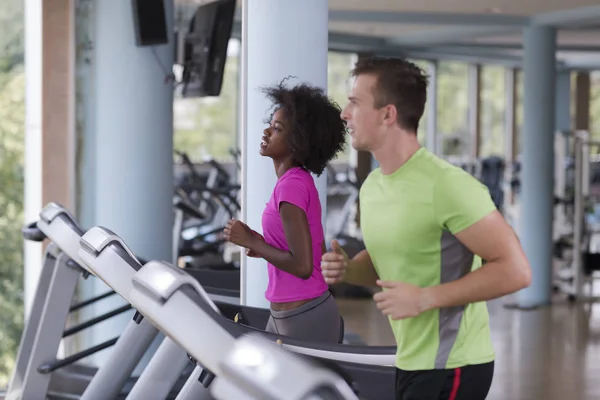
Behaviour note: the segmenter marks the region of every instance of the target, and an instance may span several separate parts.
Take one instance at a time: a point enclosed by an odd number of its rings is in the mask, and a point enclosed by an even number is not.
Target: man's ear
[[[385,106],[384,113],[384,121],[387,125],[391,125],[395,123],[397,120],[397,110],[394,104],[387,104],[389,105]]]

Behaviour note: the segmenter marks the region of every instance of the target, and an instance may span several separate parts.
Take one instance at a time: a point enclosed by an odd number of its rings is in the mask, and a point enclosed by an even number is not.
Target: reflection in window
[[[449,61],[440,61],[438,64],[438,98],[437,102],[438,116],[438,133],[442,152],[446,153],[445,148],[447,143],[453,143],[456,141],[450,139],[457,139],[464,143],[460,145],[461,150],[464,154],[468,154],[468,144],[470,139],[470,135],[468,121],[469,114],[468,93],[468,63]]]
[[[342,109],[346,106],[348,94],[351,84],[350,73],[354,65],[358,58],[355,53],[351,53],[329,52],[328,57],[328,96],[339,104]],[[345,151],[339,154],[338,158],[333,162],[348,162],[352,149],[349,139]]]
[[[480,157],[486,157],[494,155],[503,157],[504,153],[503,147],[505,132],[505,104],[506,100],[505,91],[505,68],[501,66],[494,66],[491,65],[482,67],[481,108],[481,117],[480,121],[481,127]]]

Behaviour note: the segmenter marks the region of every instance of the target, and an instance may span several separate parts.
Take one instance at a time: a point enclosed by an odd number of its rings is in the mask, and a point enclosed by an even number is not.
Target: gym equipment
[[[329,369],[305,358],[302,358],[285,351],[257,334],[249,334],[234,341],[232,350],[226,354],[220,366],[221,373],[212,388],[212,394],[216,399],[265,400],[359,400],[346,382]]]
[[[600,142],[591,140],[587,131],[569,131],[556,133],[555,146],[556,163],[555,170],[555,195],[557,199],[555,209],[554,239],[556,244],[555,256],[565,263],[555,272],[554,289],[566,293],[570,301],[574,301],[578,298],[585,298],[589,300],[595,300],[599,298],[593,295],[594,272],[600,271],[600,252],[593,248],[593,244],[600,238],[600,227],[594,220],[595,205],[599,203],[600,199],[592,194],[590,188],[590,148],[595,147],[600,148]],[[564,250],[571,248],[571,257],[566,256]],[[589,295],[585,294],[584,287],[587,283],[589,287]],[[567,161],[572,153],[572,162]]]
[[[106,284],[118,293],[123,293],[122,297],[129,302],[128,295],[131,289],[131,282],[134,272],[139,269],[141,265],[120,237],[109,230],[101,227],[94,227],[82,236],[79,254],[83,264],[96,276],[103,280]],[[189,363],[186,353],[175,343],[166,337],[130,392],[128,399],[146,399],[155,396],[161,398],[166,395]],[[225,273],[230,280],[237,276],[227,271],[211,271],[200,269],[186,271],[194,275],[197,280],[212,282],[205,277],[212,275],[212,281],[222,281]],[[269,316],[268,310],[262,310],[262,315],[257,318],[257,312],[248,312],[252,315],[251,320],[265,327]],[[212,297],[221,300],[225,299],[229,303],[234,303],[226,298],[233,291],[226,289],[214,289],[219,294]],[[145,331],[145,335],[155,337],[156,331],[152,333]],[[239,302],[239,291],[235,299]],[[146,336],[139,338],[144,341]],[[239,286],[239,272],[237,277]]]
[[[81,237],[79,255],[81,261],[93,274],[101,279],[128,302],[133,274],[142,266],[119,236],[107,229],[99,227],[93,227]],[[127,398],[132,399],[165,398],[172,389],[189,363],[186,352],[169,338],[165,338],[131,390]],[[138,334],[139,341],[152,340],[158,331],[153,327]],[[185,273],[199,272],[200,279],[207,274],[205,270],[189,270]],[[268,311],[264,310],[266,315],[263,320],[268,319]]]
[[[210,299],[199,283],[183,271],[163,262],[151,261],[143,266],[134,276],[130,294],[131,304],[162,331],[180,345],[196,360],[201,364],[204,371],[199,375],[209,379],[201,379],[201,384],[196,380],[196,385],[210,385],[210,376],[216,376],[217,381],[222,370],[219,362],[230,345],[230,337],[238,337],[251,332],[259,333],[273,341],[280,340],[284,349],[319,359],[334,361],[336,365],[350,376],[353,384],[357,385],[360,397],[367,399],[393,399],[395,382],[395,348],[308,343],[284,336],[269,333],[228,320],[220,314],[217,306]]]
[[[95,275],[101,279],[116,292],[120,294],[130,304],[128,296],[132,288],[131,281],[134,272],[142,266],[129,249],[116,234],[106,229],[95,227],[84,234],[81,238],[79,255],[83,263]],[[165,338],[153,357],[142,373],[129,394],[128,399],[134,399],[165,398],[177,380],[188,362],[184,351],[180,350],[177,345],[172,345],[169,339]],[[152,340],[158,331],[153,327],[139,336],[139,340]],[[127,262],[128,268],[123,268],[120,260]],[[166,361],[163,363],[155,363],[157,357]],[[118,275],[118,279],[111,278]]]
[[[101,385],[105,385],[98,394],[112,394],[111,388],[117,387],[114,398],[128,379],[137,362],[145,350],[144,343],[137,338],[133,327],[129,327],[119,339],[114,338],[92,348],[62,360],[55,360],[56,355],[61,339],[117,314],[129,310],[130,306],[123,307],[63,332],[78,277],[82,274],[89,277],[90,271],[83,267],[78,255],[79,239],[83,232],[69,212],[52,202],[41,211],[39,221],[30,225],[25,229],[27,237],[46,237],[52,241],[46,252],[44,266],[36,294],[31,315],[23,333],[17,359],[17,363],[5,399],[41,399],[47,396],[62,398],[80,394],[90,383],[92,376]],[[117,356],[111,359],[98,371],[94,368],[73,365],[79,360],[115,344]],[[141,319],[131,323],[140,329],[147,329],[148,323],[140,324]]]
[[[570,302],[580,298],[595,299],[595,297],[586,295],[584,288],[589,285],[589,292],[593,294],[594,273],[600,270],[600,251],[593,245],[600,240],[600,225],[594,221],[596,217],[592,213],[600,201],[600,195],[591,190],[590,182],[597,182],[596,175],[590,172],[592,165],[590,157],[590,148],[600,148],[600,142],[590,140],[588,131],[559,131],[555,133],[554,151],[555,155],[553,228],[554,258],[558,265],[554,272],[553,282],[554,290],[566,293]],[[512,204],[505,202],[505,215],[510,224],[517,228],[520,211],[518,198]],[[517,196],[520,188],[520,182],[517,175],[510,183]],[[521,167],[516,163],[513,173],[518,174]]]
[[[212,269],[233,269],[239,267],[233,263],[225,262],[222,252],[225,242],[219,235],[228,219],[233,217],[240,209],[237,199],[238,185],[231,184],[232,180],[231,175],[225,166],[213,159],[209,158],[200,166],[196,166],[185,153],[177,153],[181,158],[181,164],[176,164],[175,181],[176,179],[175,195],[184,199],[206,216],[200,219],[193,214],[189,214],[180,222],[181,228],[177,238],[178,242],[178,253],[187,263],[196,267],[205,267],[208,263]],[[181,173],[176,171],[185,168],[184,177],[180,177]]]
[[[22,232],[27,240],[43,241],[46,237],[52,241],[46,249],[43,267],[29,320],[23,332],[15,366],[5,399],[30,398],[43,398],[46,394],[53,398],[77,398],[88,389],[82,398],[91,399],[98,397],[107,398],[117,398],[122,387],[126,393],[136,379],[130,379],[131,373],[148,347],[157,331],[137,313],[123,335],[61,360],[55,360],[58,347],[62,338],[71,335],[120,313],[131,310],[131,306],[127,305],[66,330],[63,332],[67,315],[72,312],[115,294],[111,291],[74,305],[70,304],[79,275],[87,277],[91,274],[78,257],[80,238],[84,232],[67,209],[51,202],[40,213],[40,220],[25,227]],[[232,303],[239,302],[239,280],[237,291],[231,277],[222,275],[228,271],[205,270],[200,274],[199,279],[206,280],[209,286],[218,283],[227,283],[226,289],[216,289],[220,300],[232,299]],[[113,357],[99,369],[75,363],[86,357],[114,345]],[[198,212],[183,201],[174,203],[176,214]],[[183,385],[182,379],[176,389]],[[220,277],[213,277],[216,272]]]
[[[175,263],[180,256],[180,250],[181,234],[184,220],[187,215],[200,220],[205,219],[205,214],[195,207],[188,201],[186,193],[181,190],[176,190],[173,200],[173,204],[175,211],[173,230],[173,259]]]
[[[504,197],[503,182],[504,176],[505,162],[503,158],[495,156],[491,156],[481,160],[480,177],[481,182],[488,188],[491,196],[496,207],[500,210],[502,210],[504,203]]]
[[[80,256],[85,264],[118,292],[119,288],[117,282],[127,280],[129,275],[136,269],[144,269],[135,266],[135,260],[127,256],[126,246],[120,238],[106,229],[99,227],[93,227],[81,238],[82,246],[80,252]],[[318,344],[307,344],[303,342],[298,342],[300,347],[296,346],[296,352],[311,354],[315,348],[318,355],[350,362],[358,362],[365,364],[386,365],[395,363],[395,347],[364,347],[343,345],[322,347]],[[251,327],[264,327],[269,314],[268,310],[259,310],[248,307],[225,304],[216,305],[211,299],[211,304],[225,314],[218,316],[228,321],[234,327],[251,325],[246,329],[259,332],[264,332]],[[171,339],[170,341],[165,340],[161,346],[162,353],[157,352],[142,375],[151,374],[150,363],[158,366],[166,364],[178,369],[184,363],[182,350],[180,344]],[[379,384],[373,386],[393,386],[395,371],[389,371],[389,367],[360,366],[349,367],[359,374],[361,382],[365,385],[372,381]],[[187,319],[183,324],[189,323],[192,335],[196,339],[206,337],[200,321]],[[188,276],[195,286],[202,288],[191,271],[174,268],[179,273]],[[182,391],[187,388],[197,386],[198,375],[189,379]],[[159,283],[163,288],[169,286],[173,282],[171,278],[167,277]],[[134,291],[133,287],[128,293],[120,293],[127,301],[132,300],[131,296]],[[141,378],[137,383],[142,388],[146,387]],[[173,308],[170,308],[170,313],[180,313]],[[239,307],[240,312],[235,313],[233,307]],[[190,314],[181,313],[181,317],[186,317]],[[278,338],[289,339],[283,336],[273,336]],[[172,361],[166,363],[167,358]],[[199,329],[194,331],[193,326]]]
[[[356,215],[357,205],[360,189],[360,184],[357,180],[352,168],[342,172],[337,172],[333,165],[327,164],[327,214],[325,240],[327,251],[331,251],[330,246],[332,239],[336,239],[350,258],[366,248],[361,238],[360,231],[354,222]],[[334,297],[363,298],[371,298],[373,294],[370,288],[346,283],[340,283],[329,286]]]

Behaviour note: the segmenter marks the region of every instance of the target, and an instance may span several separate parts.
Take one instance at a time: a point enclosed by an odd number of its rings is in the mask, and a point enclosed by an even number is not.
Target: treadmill
[[[112,231],[101,227],[93,227],[81,237],[79,255],[81,261],[89,271],[102,280],[130,304],[129,295],[132,289],[131,283],[134,275],[142,266],[122,239]],[[172,388],[179,390],[178,380],[185,370],[193,367],[185,350],[175,342],[166,337],[142,373],[129,393],[127,400],[143,400],[151,398],[164,398],[173,392]],[[240,307],[228,302],[223,302],[223,307],[229,317],[236,320],[262,327],[266,326],[270,313],[268,309],[249,308],[240,313]],[[147,341],[154,337],[159,330],[152,327],[147,330],[138,329],[137,337],[139,341]],[[204,270],[184,270],[195,280],[204,277]],[[200,274],[200,278],[195,277],[196,272]],[[137,314],[139,318],[143,319],[142,314]]]
[[[232,320],[221,314],[218,304],[212,301],[198,281],[188,272],[165,263],[152,261],[137,269],[130,292],[119,292],[117,280],[123,280],[124,271],[135,269],[130,256],[126,258],[126,246],[120,238],[104,228],[96,227],[86,233],[81,241],[80,258],[110,285],[114,283],[115,290],[134,306],[137,310],[168,336],[172,342],[182,348],[195,360],[205,363],[205,358],[215,352],[222,354],[222,348],[213,346],[222,337],[239,337],[250,332],[257,333],[273,341],[280,340],[284,348],[316,359],[333,361],[340,369],[350,376],[353,384],[357,385],[362,399],[393,399],[395,383],[395,347],[337,345],[302,342],[282,335],[269,334],[262,330],[263,325],[253,327],[243,322]],[[200,398],[198,393],[211,384],[213,373],[198,366],[179,394],[178,399]],[[241,314],[248,308],[240,306]],[[159,358],[156,354],[151,363]]]
[[[196,385],[196,390],[200,390],[200,386],[209,388],[213,379],[218,382],[221,371],[219,361],[230,345],[225,338],[239,338],[249,333],[256,333],[294,353],[301,354],[336,367],[354,389],[360,398],[366,400],[395,400],[395,347],[355,346],[305,342],[281,335],[273,334],[229,320],[220,314],[217,306],[210,298],[198,282],[187,274],[164,262],[151,261],[141,268],[133,279],[133,288],[130,294],[132,305],[187,351],[193,359],[200,363],[182,390],[192,385]],[[185,397],[186,400],[195,397]],[[201,379],[194,379],[197,375]]]
[[[24,239],[40,242],[46,239],[51,240],[45,251],[44,261],[29,320],[24,328],[13,373],[5,396],[6,400],[26,398],[76,399],[80,397],[93,382],[99,382],[102,391],[93,385],[83,398],[90,400],[101,397],[122,398],[130,391],[135,381],[129,376],[155,336],[146,335],[147,340],[128,340],[117,337],[61,360],[56,360],[56,355],[61,339],[131,309],[129,304],[65,330],[65,324],[69,313],[116,294],[113,290],[77,304],[70,304],[80,275],[86,278],[93,273],[81,262],[78,255],[79,241],[84,232],[69,211],[56,203],[49,203],[40,213],[40,219],[23,228]],[[203,271],[198,278],[213,286],[219,282],[228,286],[214,290],[218,299],[234,304],[239,302],[239,281],[236,289],[232,279],[224,280],[219,270],[219,276]],[[112,352],[118,354],[125,349],[130,356],[128,362],[118,361],[114,364],[108,363],[100,369],[79,363],[83,358],[113,346],[117,347]],[[124,336],[135,335],[131,330],[140,329],[156,333],[156,329],[146,322],[142,323],[143,318],[137,313]],[[191,368],[187,366],[184,377],[179,377],[170,396],[174,397]],[[186,203],[175,203],[175,207],[178,213],[188,212]],[[235,313],[235,307],[230,309],[229,314]],[[142,327],[132,328],[133,322]],[[260,315],[260,320],[269,318]],[[107,386],[101,382],[112,382]]]
[[[286,351],[258,334],[251,333],[231,342],[232,338],[223,338],[219,345],[228,345],[225,349],[232,348],[218,359],[207,361],[220,363],[213,368],[220,368],[219,378],[212,387],[211,394],[215,399],[226,400],[359,400],[346,381],[330,368],[321,364]]]
[[[77,254],[78,246],[78,239],[84,232],[67,210],[55,204],[50,204],[41,211],[39,220],[24,228],[23,232],[26,239],[41,241],[47,238],[51,241],[46,250],[43,267],[29,320],[24,329],[18,352],[17,359],[5,398],[9,399],[50,398],[72,398],[73,394],[81,394],[97,371],[94,367],[78,364],[77,361],[117,343],[114,338],[84,351],[61,360],[56,360],[56,354],[62,338],[80,331],[94,324],[131,309],[128,305],[68,329],[64,330],[67,317],[70,311],[84,306],[100,298],[108,297],[107,293],[95,299],[72,306],[71,302],[79,276],[89,277],[90,272],[82,266]]]

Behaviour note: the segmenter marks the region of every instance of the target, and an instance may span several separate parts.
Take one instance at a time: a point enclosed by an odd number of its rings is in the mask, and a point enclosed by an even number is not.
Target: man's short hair
[[[354,77],[365,74],[376,76],[376,84],[373,91],[375,108],[380,108],[392,103],[397,108],[397,122],[400,127],[407,130],[417,132],[420,120],[423,114],[427,96],[428,79],[423,70],[413,63],[407,60],[399,58],[372,57],[359,59],[351,73]]]

